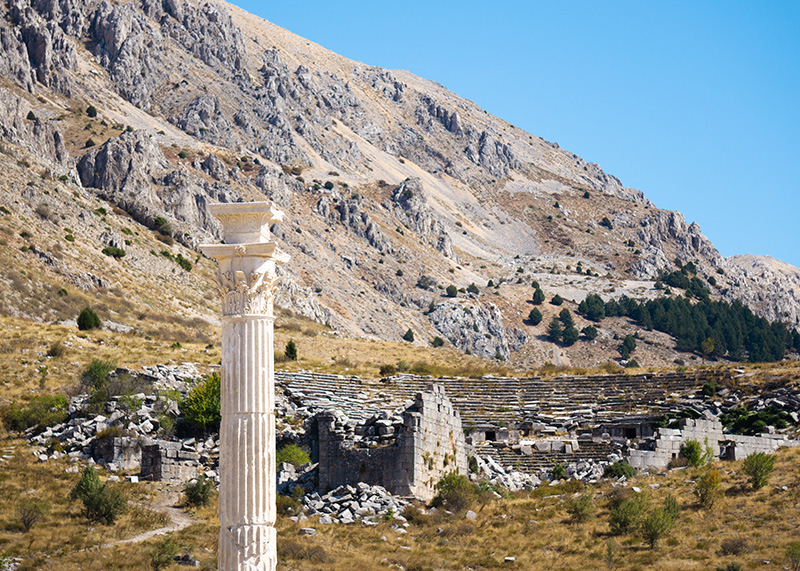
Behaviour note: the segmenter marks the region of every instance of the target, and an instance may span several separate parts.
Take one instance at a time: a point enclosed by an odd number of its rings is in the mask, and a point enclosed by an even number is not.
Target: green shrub
[[[287,343],[285,347],[284,354],[285,358],[288,360],[296,361],[298,358],[297,348],[295,343],[291,338]]]
[[[25,406],[13,403],[2,408],[0,412],[4,424],[7,429],[19,432],[23,432],[34,426],[36,433],[42,432],[48,427],[63,423],[67,420],[69,403],[63,395],[40,395],[32,397]]]
[[[709,469],[697,479],[695,486],[694,493],[702,507],[708,509],[712,508],[716,502],[722,495],[721,482],[721,478],[717,469]]]
[[[605,467],[604,472],[604,477],[608,477],[617,479],[623,476],[627,479],[634,477],[637,471],[625,460],[616,462]]]
[[[161,571],[167,568],[174,563],[174,557],[178,554],[179,550],[177,545],[169,536],[158,543],[154,548],[151,554],[150,564],[152,571]]]
[[[747,475],[754,490],[758,490],[767,485],[769,477],[774,468],[775,460],[774,456],[761,452],[757,452],[747,456],[743,464],[743,472]]]
[[[86,306],[80,313],[77,319],[77,325],[79,330],[84,331],[99,328],[103,325],[96,312],[90,307]]]
[[[609,524],[612,534],[617,535],[632,533],[637,532],[645,516],[649,503],[649,498],[644,494],[637,494],[625,491],[618,494],[611,498],[609,505]]]
[[[567,502],[567,511],[574,523],[581,524],[594,517],[595,511],[592,494],[587,493],[571,499]]]
[[[591,325],[589,325],[581,329],[581,334],[588,340],[593,340],[597,337],[598,333],[597,328]]]
[[[32,121],[37,121],[37,117],[36,116],[32,110],[30,110],[27,115],[26,118],[27,120]]]
[[[561,480],[565,479],[567,475],[565,467],[562,464],[558,463],[553,466],[552,471],[552,475],[555,480]]]
[[[279,464],[286,462],[291,464],[297,468],[311,461],[308,452],[298,445],[294,443],[290,443],[281,447],[276,454],[276,469]]]
[[[90,139],[87,139],[84,145],[85,148],[89,148],[95,146],[96,144],[91,137]]]
[[[119,516],[127,511],[127,500],[119,489],[100,482],[99,477],[93,467],[87,466],[78,482],[71,492],[70,499],[80,499],[84,505],[84,515],[91,521],[109,525],[113,524]]]
[[[731,562],[726,565],[727,566],[717,568],[717,571],[743,571],[742,566],[736,563],[732,562]]]
[[[204,434],[210,429],[216,428],[221,421],[220,402],[220,377],[218,373],[214,373],[210,376],[201,378],[189,392],[185,398],[180,401],[179,408],[186,423],[202,430]]]
[[[119,248],[111,246],[109,246],[102,249],[102,253],[107,256],[112,257],[116,259],[120,259],[126,255],[126,253],[124,249]]]
[[[175,258],[175,262],[183,269],[189,273],[192,269],[192,263],[184,257],[179,253]]]
[[[213,481],[206,479],[204,475],[200,476],[185,483],[183,490],[186,504],[190,506],[206,506],[210,504],[215,491],[215,486]]]
[[[98,113],[96,108],[92,105],[89,105],[86,109],[86,113],[88,117],[93,118],[97,117]]]
[[[441,347],[445,344],[443,339],[438,336],[434,337],[434,338],[432,342],[432,346],[436,348]]]
[[[477,492],[474,486],[466,475],[451,472],[443,477],[436,485],[437,494],[432,501],[434,507],[443,507],[456,513],[462,512],[468,509],[477,499]]]
[[[543,318],[541,311],[537,308],[533,308],[529,313],[528,317],[528,321],[534,326],[540,324]]]
[[[642,520],[640,530],[642,537],[652,550],[657,546],[658,541],[669,533],[674,526],[675,522],[674,517],[663,508],[656,508]]]
[[[609,229],[609,230],[613,230],[613,226],[611,222],[608,217],[603,217],[600,223],[599,224]]]
[[[104,387],[110,373],[116,369],[116,363],[112,361],[106,361],[99,359],[93,359],[90,363],[84,370],[81,375],[81,384],[84,389],[100,389]]]
[[[555,306],[559,306],[563,304],[563,298],[558,294],[557,294],[551,299],[550,304]]]
[[[450,284],[452,285],[448,285],[445,291],[447,297],[454,298],[457,296],[458,291],[456,287],[457,286]]]
[[[466,288],[468,293],[475,294],[479,294],[479,290],[478,286],[474,283],[470,283]]]
[[[761,433],[768,426],[773,426],[777,429],[782,429],[787,427],[792,421],[791,416],[784,411],[770,407],[756,412],[750,412],[742,408],[738,408],[732,409],[720,416],[720,420],[724,428],[735,434],[754,435]]]
[[[691,467],[702,467],[709,463],[713,457],[713,452],[709,446],[706,438],[705,451],[699,441],[695,439],[688,439],[680,446],[680,455],[686,459]]]
[[[404,341],[413,342],[414,340],[414,336],[413,331],[409,328],[402,338]]]

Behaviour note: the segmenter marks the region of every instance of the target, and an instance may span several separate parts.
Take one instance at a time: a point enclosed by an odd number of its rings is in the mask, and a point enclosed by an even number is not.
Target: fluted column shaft
[[[218,549],[218,571],[274,571],[277,563],[275,524],[276,510],[275,422],[274,415],[273,322],[272,301],[277,280],[275,266],[288,260],[288,256],[278,250],[274,242],[269,242],[269,224],[282,219],[282,214],[266,203],[239,203],[209,206],[210,211],[222,221],[226,244],[201,246],[204,253],[218,260],[222,317],[221,413],[220,438],[220,497],[219,514],[221,526]]]

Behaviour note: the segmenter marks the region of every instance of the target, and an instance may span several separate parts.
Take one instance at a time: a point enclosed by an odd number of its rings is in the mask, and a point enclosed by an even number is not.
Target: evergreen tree
[[[414,340],[414,336],[413,331],[409,328],[405,334],[403,335],[402,339],[409,342],[413,342]]]
[[[574,326],[574,321],[570,312],[567,308],[563,308],[559,314],[559,319],[564,327],[566,329]]]
[[[577,329],[573,326],[569,326],[564,329],[562,336],[563,343],[568,346],[573,345],[579,338],[579,333]]]
[[[556,318],[553,318],[548,327],[547,331],[548,337],[552,342],[556,343],[560,341],[563,334],[563,328],[560,320]]]
[[[533,325],[537,325],[542,322],[543,317],[541,311],[537,308],[533,308],[530,312],[528,316],[528,321]]]
[[[606,317],[606,309],[605,304],[598,294],[589,294],[579,305],[579,313],[591,321],[600,322]]]
[[[544,293],[541,289],[537,287],[534,292],[532,299],[533,304],[535,305],[539,305],[545,301],[545,295]]]

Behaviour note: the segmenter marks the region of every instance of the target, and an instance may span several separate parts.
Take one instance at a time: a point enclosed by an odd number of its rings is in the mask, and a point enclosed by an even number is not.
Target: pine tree
[[[548,332],[547,330],[548,337],[552,342],[556,343],[560,341],[563,334],[563,328],[560,320],[556,318],[553,318],[548,327]]]

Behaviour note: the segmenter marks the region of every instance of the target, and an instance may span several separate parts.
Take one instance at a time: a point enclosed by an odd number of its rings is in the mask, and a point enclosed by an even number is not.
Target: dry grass
[[[608,481],[591,489],[597,509],[596,517],[581,525],[571,524],[565,503],[578,488],[573,483],[515,495],[512,499],[493,500],[475,507],[476,521],[442,513],[413,517],[405,535],[396,531],[391,520],[372,527],[315,524],[315,518],[299,524],[281,515],[277,522],[280,571],[403,569],[411,570],[564,569],[607,569],[608,543],[614,541],[613,560],[615,569],[715,569],[734,562],[745,568],[783,569],[785,549],[800,533],[800,449],[780,450],[770,485],[755,493],[748,488],[739,463],[719,463],[727,496],[710,512],[697,507],[693,493],[693,481],[699,473],[690,469],[636,478],[633,483],[651,496],[651,504],[660,504],[668,493],[675,495],[683,507],[676,528],[652,551],[638,537],[609,535],[607,501],[613,489]],[[0,466],[0,479],[6,492],[0,499],[0,549],[25,557],[23,569],[80,570],[123,569],[132,571],[149,569],[149,555],[158,538],[140,544],[100,545],[162,525],[157,517],[131,511],[114,527],[91,525],[81,516],[77,505],[65,499],[78,475],[64,473],[65,462],[40,463],[21,449]],[[215,569],[217,527],[216,504],[193,512],[199,523],[172,535],[183,552],[191,553],[199,560],[201,569]],[[47,501],[51,507],[43,520],[26,535],[16,529],[14,509],[16,499],[26,493]],[[159,491],[157,485],[126,485],[126,491],[140,503],[153,502]],[[299,536],[299,527],[316,527],[316,537]],[[4,449],[21,442],[5,440]],[[506,556],[515,557],[515,563],[503,563]],[[659,484],[658,489],[649,489],[648,484]]]

